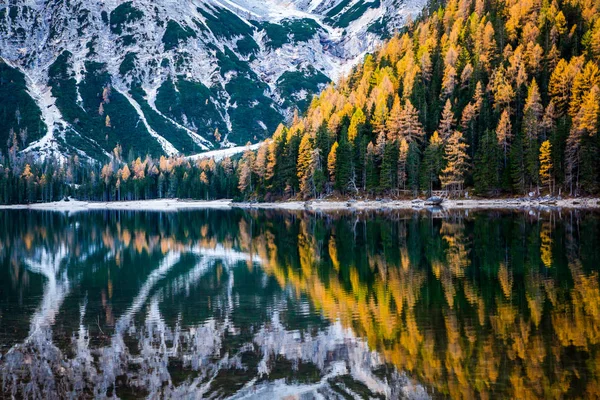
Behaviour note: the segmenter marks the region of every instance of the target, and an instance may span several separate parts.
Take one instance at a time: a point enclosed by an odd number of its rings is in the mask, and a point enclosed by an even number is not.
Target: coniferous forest
[[[19,134],[12,132],[8,152],[0,160],[0,203],[15,203],[56,200],[68,194],[91,200],[112,200],[181,197],[202,199],[231,198],[248,200],[309,199],[330,195],[411,196],[440,190],[459,196],[466,191],[484,197],[536,194],[591,195],[600,192],[600,2],[596,0],[450,0],[443,5],[431,3],[422,16],[393,37],[346,76],[313,99],[304,116],[295,115],[290,125],[282,126],[258,150],[218,161],[208,160],[192,161],[183,157],[154,159],[145,155],[123,154],[118,145],[107,164],[84,163],[72,156],[65,164],[52,160],[36,162],[19,152]]]

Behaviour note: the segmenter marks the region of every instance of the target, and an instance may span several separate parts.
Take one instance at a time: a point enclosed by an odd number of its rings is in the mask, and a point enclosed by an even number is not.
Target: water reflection
[[[86,212],[69,216],[39,212],[0,212],[0,368],[3,396],[36,398],[141,397],[281,398],[291,394],[299,397],[476,398],[551,398],[600,396],[600,316],[599,253],[600,221],[596,213],[475,213],[467,214],[359,213],[327,216],[298,213],[222,211],[168,213]]]

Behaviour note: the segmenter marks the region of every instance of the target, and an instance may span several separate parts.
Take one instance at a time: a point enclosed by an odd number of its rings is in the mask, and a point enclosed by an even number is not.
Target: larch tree
[[[571,194],[574,194],[579,188],[579,181],[581,173],[581,149],[582,143],[586,138],[595,136],[598,132],[598,119],[600,115],[600,87],[594,86],[589,93],[585,95],[579,111],[575,117],[567,140],[566,159],[567,171],[566,175]]]
[[[464,131],[465,131],[469,130],[475,117],[475,107],[472,103],[468,103],[463,110],[463,111],[461,119],[461,126]]]
[[[336,141],[332,146],[327,159],[327,166],[329,177],[330,182],[335,182],[336,180],[335,173],[336,169],[337,157],[337,152],[339,145],[340,144]]]
[[[374,149],[377,162],[381,162],[383,158],[387,142],[386,136],[384,132],[382,132],[378,134],[375,145],[375,149]]]
[[[468,145],[464,142],[462,133],[459,131],[455,131],[450,137],[446,144],[444,157],[446,164],[440,175],[440,180],[444,189],[450,191],[461,191],[464,185],[465,174],[468,168],[468,162],[469,158],[467,153]]]
[[[573,88],[573,83],[575,78],[583,66],[584,61],[582,56],[577,57],[573,57],[567,62],[566,60],[562,59],[558,62],[550,77],[549,88],[549,92],[554,103],[557,116],[562,117],[568,110]]]
[[[376,134],[386,133],[386,122],[388,118],[389,113],[387,103],[385,96],[379,95],[375,104],[375,109],[371,118],[371,122],[373,129]]]
[[[395,95],[394,101],[389,117],[386,123],[386,127],[388,136],[388,140],[399,140],[401,134],[402,122],[402,108],[400,99],[398,95]]]
[[[478,81],[476,85],[475,90],[473,97],[473,101],[475,116],[476,117],[478,116],[483,106],[484,96],[483,86],[481,82],[482,81]]]
[[[494,95],[494,105],[497,111],[508,108],[515,97],[515,92],[512,83],[506,75],[506,71],[503,67],[499,67],[494,73],[492,77],[492,91]]]
[[[29,203],[33,202],[34,198],[34,185],[35,177],[32,171],[30,164],[26,164],[22,173],[21,178],[25,181],[26,193],[27,202]]]
[[[588,60],[583,69],[576,74],[573,80],[572,92],[570,104],[570,115],[574,118],[578,113],[584,100],[585,95],[589,93],[594,86],[600,86],[600,70],[596,63]]]
[[[510,115],[507,109],[502,112],[496,131],[496,137],[497,135],[498,144],[502,147],[504,155],[504,163],[506,167],[506,165],[508,152],[510,148],[510,145],[513,134],[512,129],[512,125],[510,119]]]
[[[457,73],[455,67],[451,65],[446,65],[442,82],[442,90],[440,96],[442,100],[451,97],[451,96],[455,89],[457,84]]]
[[[552,134],[556,128],[556,118],[557,118],[553,101],[551,100],[545,110],[544,115],[542,119],[541,125],[542,131],[542,139],[544,140]]]
[[[366,117],[364,113],[361,108],[357,108],[353,115],[351,119],[350,125],[348,129],[348,138],[352,143],[356,139],[362,126],[366,123]]]
[[[247,194],[249,192],[253,192],[253,186],[252,177],[254,166],[255,159],[255,155],[252,150],[248,149],[244,153],[241,160],[238,164],[238,180],[239,178],[238,188],[243,194]]]
[[[528,93],[523,112],[523,129],[526,137],[529,139],[537,140],[539,135],[540,129],[542,126],[542,118],[544,113],[544,109],[541,101],[541,97],[537,83],[535,79],[533,79],[528,89]]]
[[[300,185],[300,193],[303,198],[307,198],[314,194],[315,188],[313,178],[314,171],[313,154],[314,149],[312,139],[309,135],[304,135],[301,141],[297,163],[297,174]]]
[[[452,109],[452,105],[450,99],[448,99],[445,104],[441,117],[438,129],[438,133],[443,141],[447,141],[454,131],[456,125],[456,121]]]
[[[401,122],[400,126],[401,138],[405,139],[409,143],[414,141],[421,142],[425,134],[424,130],[421,123],[419,119],[419,113],[417,109],[413,106],[410,100],[406,100],[405,106],[402,111],[402,115]]]
[[[553,193],[552,182],[552,169],[553,167],[551,150],[552,152],[551,144],[549,140],[545,140],[542,144],[540,148],[539,157],[540,168],[539,169],[539,177],[542,187],[547,188],[550,193]]]
[[[280,157],[283,151],[283,143],[284,139],[283,135],[278,137],[273,137],[268,143],[267,162],[265,174],[265,179],[268,183],[270,188],[277,185],[274,181],[279,177],[277,176],[279,161]]]
[[[253,166],[254,170],[253,172],[257,175],[257,177],[261,180],[265,179],[267,170],[268,156],[268,144],[264,144],[259,147],[256,156],[256,161]]]
[[[121,174],[121,178],[123,182],[127,183],[127,182],[131,176],[131,172],[129,168],[128,164],[125,164],[122,170]]]

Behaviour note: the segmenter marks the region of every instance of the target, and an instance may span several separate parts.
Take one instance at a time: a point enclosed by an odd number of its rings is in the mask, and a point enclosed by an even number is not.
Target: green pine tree
[[[498,144],[496,135],[494,131],[487,130],[483,136],[479,145],[475,158],[475,164],[477,167],[474,172],[474,176],[475,192],[480,195],[485,195],[496,194],[500,185],[501,170],[503,163],[503,155],[502,150]]]

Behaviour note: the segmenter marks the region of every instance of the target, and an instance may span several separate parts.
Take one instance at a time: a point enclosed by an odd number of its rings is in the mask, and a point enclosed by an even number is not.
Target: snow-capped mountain
[[[421,10],[425,0],[319,0],[12,0],[0,6],[0,147],[1,151],[14,130],[18,147],[45,156],[62,156],[75,153],[93,158],[105,158],[119,142],[125,152],[161,154],[189,154],[258,141],[270,135],[279,123],[290,116],[294,109],[307,107],[311,95],[346,71],[384,38]]]

